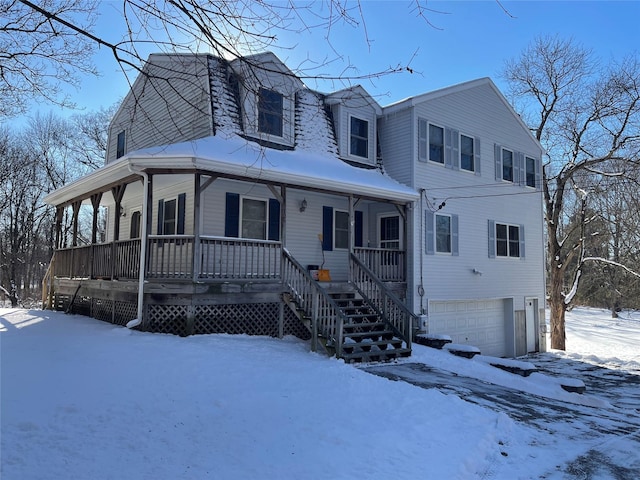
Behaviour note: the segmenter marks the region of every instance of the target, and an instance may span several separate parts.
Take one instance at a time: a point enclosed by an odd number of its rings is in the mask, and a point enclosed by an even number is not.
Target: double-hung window
[[[444,164],[444,154],[445,150],[444,137],[444,128],[431,124],[429,124],[428,127],[429,160],[442,164]]]
[[[518,225],[495,222],[491,220],[489,222],[489,257],[496,257],[524,258],[524,225]]]
[[[283,137],[283,125],[284,121],[283,112],[283,96],[279,93],[268,89],[260,88],[258,98],[258,130],[259,132],[278,137]]]
[[[502,179],[506,181],[513,182],[514,180],[514,156],[513,151],[502,148],[501,152],[502,168]]]
[[[242,198],[242,210],[241,215],[242,219],[241,224],[242,238],[262,239],[263,240],[267,238],[267,203],[266,201],[247,198]]]
[[[369,122],[351,115],[350,120],[350,155],[366,158],[369,158]]]
[[[536,159],[529,157],[525,157],[525,168],[526,182],[526,186],[536,188]]]
[[[437,253],[452,253],[452,229],[451,216],[447,215],[435,214],[435,245]]]
[[[126,143],[126,134],[124,130],[120,132],[119,132],[117,136],[116,157],[117,158],[123,157],[125,153]]]
[[[226,237],[243,238],[280,241],[280,204],[278,200],[274,199],[260,199],[241,197],[238,193],[230,192],[226,192],[224,233]]]
[[[140,238],[141,234],[141,211],[137,210],[132,213],[130,219],[130,234],[129,238],[131,239]]]
[[[349,216],[348,212],[338,210],[334,210],[334,248],[339,249],[347,249],[349,246]]]
[[[181,235],[185,233],[185,208],[186,194],[182,193],[176,198],[159,200],[158,204],[157,227],[157,235]]]
[[[475,151],[474,138],[460,133],[460,168],[471,172],[475,171]]]
[[[426,249],[425,253],[430,255],[437,254],[447,254],[455,256],[459,255],[459,223],[458,216],[454,214],[444,214],[427,211],[425,215],[426,231]]]

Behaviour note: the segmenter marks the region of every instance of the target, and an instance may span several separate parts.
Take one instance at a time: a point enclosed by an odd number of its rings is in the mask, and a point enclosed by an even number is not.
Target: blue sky
[[[426,6],[435,11],[426,13],[431,25],[416,15],[414,2],[410,0],[361,0],[365,23],[358,26],[336,25],[331,32],[332,49],[325,40],[326,30],[316,29],[300,34],[280,35],[278,45],[286,48],[272,50],[294,70],[309,58],[321,63],[324,58],[337,58],[334,49],[343,57],[318,70],[323,74],[340,75],[348,64],[357,67],[357,71],[347,72],[361,75],[382,70],[392,66],[409,64],[415,73],[394,74],[377,79],[354,81],[361,84],[384,105],[431,90],[488,75],[505,91],[499,74],[505,61],[518,55],[536,36],[550,34],[572,39],[591,49],[605,61],[635,52],[640,54],[640,36],[638,22],[640,18],[640,1],[505,1],[500,4],[492,0],[472,1],[427,1]],[[80,89],[70,91],[78,106],[87,110],[94,110],[114,104],[127,93],[128,84],[109,51],[103,48],[94,56],[101,73],[101,78],[84,78]],[[106,1],[101,6],[102,15],[97,32],[109,41],[118,41],[118,16],[115,12],[122,2]],[[311,87],[325,92],[343,88],[343,82],[316,82],[310,79],[306,83]]]

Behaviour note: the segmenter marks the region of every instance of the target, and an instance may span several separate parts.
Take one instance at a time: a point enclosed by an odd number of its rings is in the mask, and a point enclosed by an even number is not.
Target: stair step
[[[349,354],[343,354],[342,358],[344,359],[345,363],[360,362],[367,362],[390,361],[397,358],[408,357],[411,353],[411,349],[405,348],[399,348],[390,350],[363,352],[357,352]]]
[[[352,354],[357,349],[363,351],[370,351],[373,347],[377,347],[382,350],[387,350],[390,346],[395,349],[401,348],[403,341],[399,339],[394,339],[390,340],[380,340],[363,342],[347,343],[343,343],[343,351],[350,349]],[[385,347],[383,348],[379,348],[380,347]]]
[[[346,335],[346,330],[355,330],[357,329],[362,330],[366,329],[373,330],[381,330],[386,331],[386,325],[382,322],[360,322],[358,323],[347,323],[343,325],[343,331]]]
[[[365,320],[371,320],[376,321],[380,317],[376,314],[371,313],[373,314],[353,314],[347,315],[347,316],[350,321],[349,323],[361,323]],[[368,323],[373,323],[371,322],[365,322]]]

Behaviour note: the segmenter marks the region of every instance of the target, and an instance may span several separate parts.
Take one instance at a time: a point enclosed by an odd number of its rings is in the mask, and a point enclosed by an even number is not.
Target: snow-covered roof
[[[376,169],[359,168],[348,164],[328,152],[316,152],[303,148],[291,151],[264,148],[235,134],[219,135],[193,141],[145,149],[130,153],[98,170],[47,195],[44,200],[47,204],[60,205],[77,198],[80,192],[95,191],[123,180],[140,171],[151,169],[170,169],[174,172],[201,170],[228,176],[305,188],[378,199],[402,202],[414,202],[420,197],[417,192]]]

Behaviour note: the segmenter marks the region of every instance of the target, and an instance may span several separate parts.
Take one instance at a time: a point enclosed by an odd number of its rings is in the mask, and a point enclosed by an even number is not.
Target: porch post
[[[64,212],[64,208],[60,206],[56,207],[55,231],[55,244],[53,248],[58,249],[62,248],[62,221]]]
[[[354,252],[355,238],[355,231],[354,204],[354,200],[353,195],[349,195],[349,207],[348,214],[349,218],[348,229],[349,240],[348,245],[348,254],[349,256],[347,261],[349,266],[348,278],[348,282],[351,283],[353,279],[353,270],[351,258]]]
[[[72,214],[72,247],[76,247],[78,244],[77,240],[78,238],[78,223],[79,211],[81,204],[81,200],[77,200],[72,203],[73,216]]]
[[[195,182],[194,189],[194,199],[193,222],[194,245],[193,246],[192,273],[193,280],[195,283],[198,279],[200,274],[201,264],[200,260],[201,256],[200,227],[201,188],[201,173],[195,173],[194,178]]]
[[[112,281],[115,277],[117,257],[116,243],[119,239],[120,227],[120,218],[121,202],[126,188],[126,184],[123,184],[112,187],[111,191],[115,201],[114,216],[114,235],[111,250],[111,279]]]
[[[91,243],[93,244],[97,243],[97,222],[99,205],[103,194],[101,192],[91,195],[91,201],[93,209],[92,226],[92,234]]]

